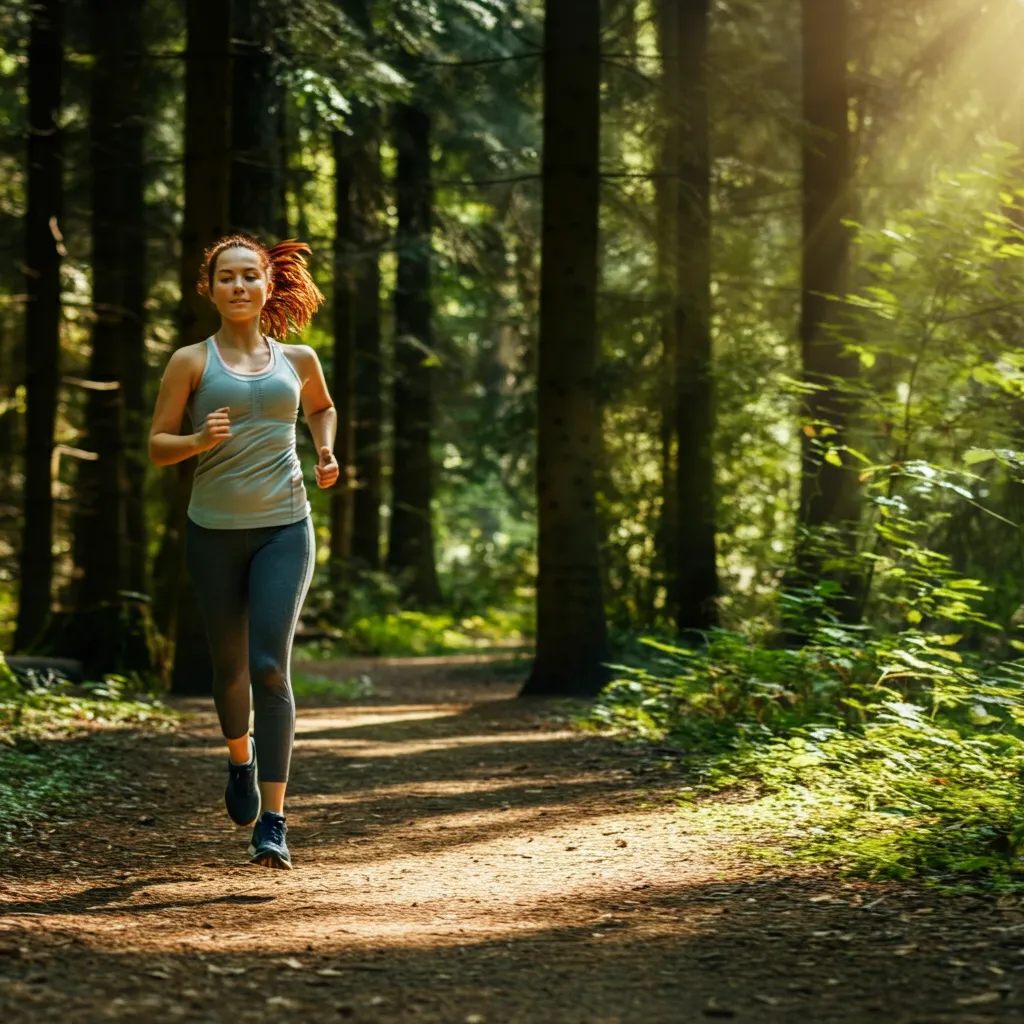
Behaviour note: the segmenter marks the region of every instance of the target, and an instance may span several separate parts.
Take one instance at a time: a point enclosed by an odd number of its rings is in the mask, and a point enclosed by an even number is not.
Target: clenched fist
[[[319,463],[315,468],[316,482],[321,489],[329,488],[335,484],[339,476],[339,465],[332,451],[324,445],[319,452]]]
[[[210,413],[207,417],[198,435],[200,451],[207,451],[231,436],[229,407],[222,407]]]

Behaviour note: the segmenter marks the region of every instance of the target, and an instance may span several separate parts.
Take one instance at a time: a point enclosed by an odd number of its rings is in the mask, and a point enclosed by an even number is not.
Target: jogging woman
[[[212,654],[214,699],[229,755],[226,806],[231,819],[241,826],[255,825],[249,852],[252,863],[278,868],[292,867],[286,837],[284,802],[294,736],[295,712],[290,680],[290,658],[296,624],[313,574],[315,556],[313,527],[296,446],[296,420],[300,404],[319,453],[315,474],[319,488],[331,487],[340,473],[333,451],[337,417],[316,352],[307,346],[279,344],[291,328],[302,330],[324,299],[310,276],[303,255],[309,246],[289,240],[268,249],[252,237],[232,234],[207,251],[197,288],[210,298],[220,314],[220,328],[209,340],[175,350],[164,372],[149,439],[149,456],[156,466],[168,466],[198,455],[187,522],[187,563]],[[179,431],[187,409],[195,432],[183,435]],[[250,699],[254,708],[254,737],[249,736]]]

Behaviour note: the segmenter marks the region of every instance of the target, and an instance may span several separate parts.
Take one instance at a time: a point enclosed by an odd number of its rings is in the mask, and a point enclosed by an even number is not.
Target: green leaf
[[[822,759],[816,755],[808,753],[803,753],[792,757],[789,761],[790,767],[799,768],[812,767],[821,763]]]

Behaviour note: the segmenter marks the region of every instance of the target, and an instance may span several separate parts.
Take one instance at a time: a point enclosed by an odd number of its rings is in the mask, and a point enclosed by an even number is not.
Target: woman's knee
[[[281,660],[271,655],[254,655],[250,664],[250,677],[254,691],[267,692],[275,694],[287,693],[288,687],[287,673]]]

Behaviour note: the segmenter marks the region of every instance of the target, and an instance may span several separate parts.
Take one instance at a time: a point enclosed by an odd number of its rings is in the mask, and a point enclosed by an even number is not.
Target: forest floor
[[[401,663],[322,663],[307,670],[341,679],[364,672],[373,679],[373,695],[354,702],[301,706],[288,814],[295,871],[271,871],[246,864],[247,831],[233,827],[222,808],[225,757],[208,704],[184,701],[182,727],[172,734],[118,733],[103,740],[119,781],[114,790],[28,838],[0,871],[0,1021],[248,1022],[289,1020],[378,1022],[652,1024],[709,1020],[982,1024],[1024,1016],[1024,908],[1019,900],[944,895],[918,886],[842,881],[819,869],[782,869],[753,862],[736,836],[693,828],[673,797],[674,780],[651,754],[569,727],[549,702],[514,700],[515,678],[467,659],[423,659]]]

